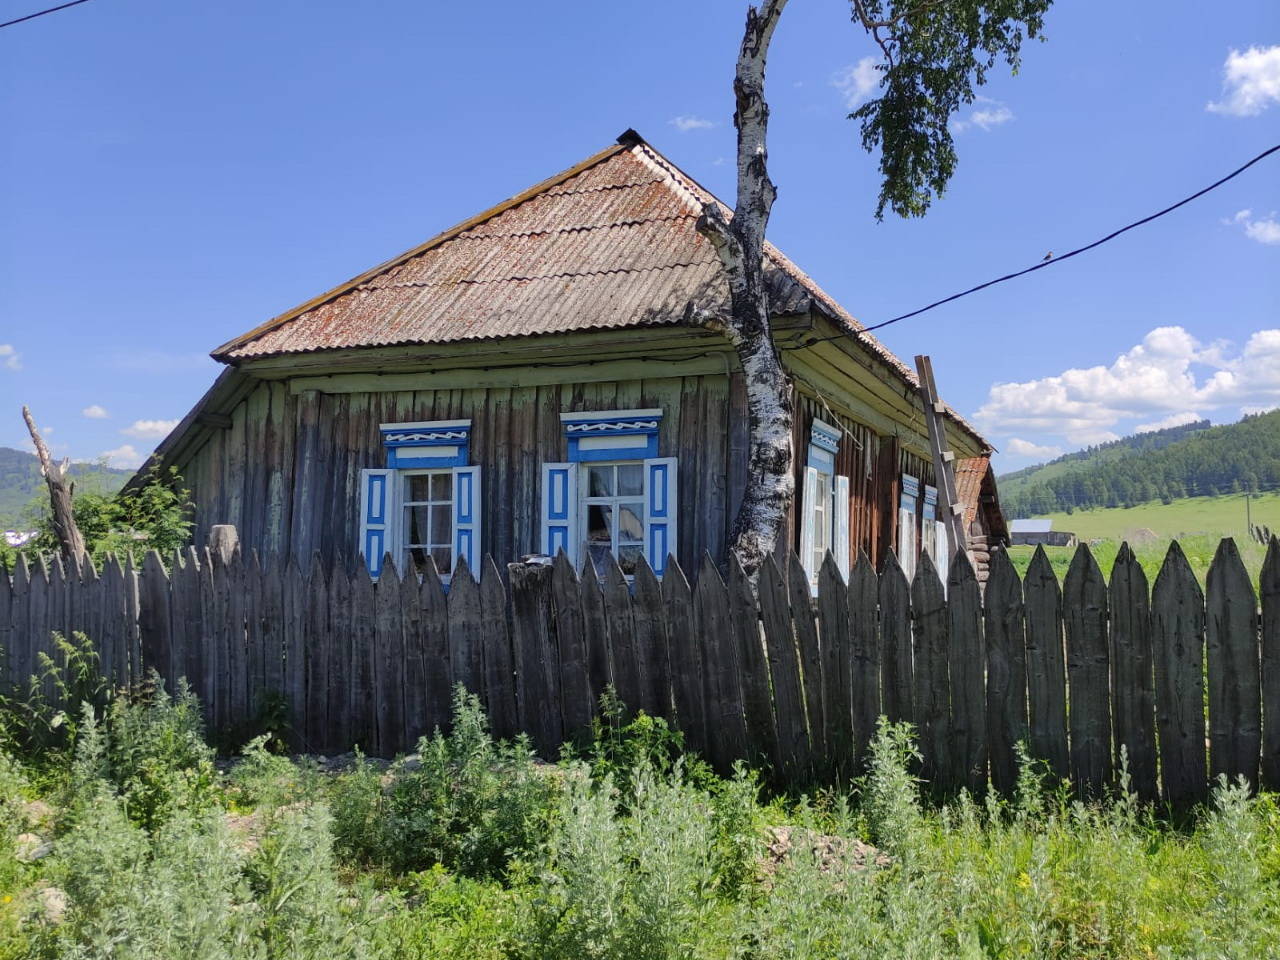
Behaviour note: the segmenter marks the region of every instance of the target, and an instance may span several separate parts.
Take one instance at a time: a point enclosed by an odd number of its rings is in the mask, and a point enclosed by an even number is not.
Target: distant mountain
[[[38,458],[32,453],[0,446],[0,529],[12,529],[29,520],[28,507],[36,496],[45,490]],[[118,491],[134,472],[90,463],[73,463],[70,469],[71,476],[75,479],[78,489],[95,491],[109,494]]]
[[[1066,455],[1044,464],[1005,474],[999,478],[1001,501],[1008,517],[1021,517],[1099,507],[1131,506],[1155,500],[1169,501],[1186,497],[1280,490],[1280,411],[1246,417],[1237,423],[1213,427],[1207,420],[1133,436]]]

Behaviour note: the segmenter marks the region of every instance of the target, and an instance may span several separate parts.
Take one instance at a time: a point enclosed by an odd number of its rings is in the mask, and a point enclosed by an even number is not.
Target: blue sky
[[[30,403],[58,453],[133,465],[197,399],[218,371],[206,353],[221,342],[577,161],[632,126],[708,187],[732,201],[731,70],[746,5],[741,0],[448,4],[410,2],[99,0],[0,31],[0,426],[0,445],[27,446],[17,405]],[[1202,3],[1063,0],[1048,14],[1046,43],[1028,45],[1019,77],[996,70],[981,102],[959,114],[959,167],[949,192],[923,220],[875,222],[876,168],[844,114],[865,88],[873,47],[849,21],[845,0],[792,0],[779,28],[770,65],[771,171],[780,191],[769,236],[861,320],[870,324],[1088,241],[1198,189],[1280,140],[1280,4],[1224,0],[1206,17]],[[943,396],[982,425],[1007,469],[1142,426],[1203,415],[1222,422],[1280,402],[1280,154],[1194,204],[1091,253],[886,329],[882,337],[902,357],[931,353]],[[0,0],[0,21],[40,8],[39,0]]]

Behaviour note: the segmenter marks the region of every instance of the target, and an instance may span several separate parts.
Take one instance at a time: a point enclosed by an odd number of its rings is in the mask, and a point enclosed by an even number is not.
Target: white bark
[[[705,205],[697,229],[711,242],[728,276],[731,299],[731,315],[723,320],[723,332],[735,348],[745,376],[750,427],[748,480],[743,500],[732,527],[730,548],[751,575],[772,551],[794,495],[792,426],[793,410],[791,383],[771,338],[769,300],[764,280],[764,237],[776,191],[768,176],[766,140],[769,109],[763,94],[768,47],[787,0],[765,0],[760,7],[750,6],[735,75],[735,126],[738,134],[736,207],[730,222],[715,203]]]

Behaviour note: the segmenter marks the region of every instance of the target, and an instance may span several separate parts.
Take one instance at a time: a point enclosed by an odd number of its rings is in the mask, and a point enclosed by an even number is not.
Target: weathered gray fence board
[[[687,579],[678,565],[668,566],[661,583],[667,626],[667,636],[673,698],[677,725],[684,735],[686,745],[702,754],[707,749],[705,714],[705,705],[702,694],[702,657],[699,641],[695,634],[693,599],[691,589]]]
[[[1252,584],[1233,539],[1221,540],[1208,574],[1206,597],[1206,641],[1211,779],[1223,776],[1233,782],[1240,776],[1257,786],[1261,739],[1260,672],[1257,603]]]
[[[820,643],[808,575],[793,551],[788,558],[787,580],[792,617],[799,655],[808,731],[813,761],[823,767],[820,771],[815,768],[815,773],[828,774],[825,761],[828,755],[825,733],[822,666]]]
[[[1021,583],[1012,562],[1005,551],[997,551],[992,555],[988,580],[985,588],[984,629],[987,674],[986,709],[991,781],[994,788],[1001,793],[1009,793],[1016,787],[1018,772],[1016,747],[1028,741],[1025,613]]]
[[[428,708],[424,721],[425,732],[431,733],[438,727],[445,730],[450,722],[452,698],[449,631],[447,599],[442,584],[432,562],[428,563],[422,573],[419,597],[422,630],[423,662],[425,677],[425,692]]]
[[[1043,548],[1037,547],[1024,581],[1024,599],[1026,611],[1026,640],[1031,756],[1047,763],[1050,771],[1059,778],[1067,778],[1070,772],[1067,733],[1065,658],[1063,647],[1063,606],[1061,589]]]
[[[753,585],[735,555],[730,560],[727,586],[734,642],[738,653],[739,680],[750,761],[762,761],[776,769],[781,768],[778,746],[778,737],[770,688],[768,659]]]
[[[912,655],[911,588],[892,549],[880,574],[879,598],[882,668],[881,694],[883,711],[888,720],[913,722],[915,718],[913,703],[915,685]]]
[[[1098,797],[1112,781],[1112,751],[1109,682],[1110,671],[1107,626],[1107,584],[1087,545],[1081,545],[1074,556],[1063,585],[1068,683],[1071,777],[1079,790]]]
[[[519,732],[516,714],[515,677],[507,618],[507,599],[500,573],[491,557],[486,557],[482,570],[480,588],[481,610],[481,631],[484,654],[486,697],[491,727],[496,736],[508,738]],[[406,698],[410,695],[407,675],[406,677]]]
[[[914,644],[915,718],[923,760],[921,775],[935,791],[947,792],[955,785],[955,759],[950,749],[950,729],[949,620],[941,582],[931,559],[926,553],[921,557],[911,589],[911,606]]]
[[[957,551],[949,572],[947,598],[950,637],[949,664],[951,699],[949,723],[956,782],[977,795],[985,790],[988,778],[985,673],[986,656],[984,643],[981,593],[975,573],[966,552]]]
[[[568,740],[589,735],[594,708],[585,638],[585,629],[579,578],[565,554],[561,551],[552,565],[552,599],[555,622],[555,637],[558,642],[559,700],[564,735]]]
[[[805,711],[798,656],[786,584],[772,556],[765,558],[758,575],[758,586],[778,730],[779,752],[783,774],[792,780],[808,778],[811,770],[810,746],[805,723]]]
[[[828,552],[819,571],[818,618],[821,643],[825,738],[833,769],[852,773],[854,756],[851,695],[852,687],[852,658],[850,652],[850,634],[848,590],[833,556]]]
[[[1144,801],[1158,799],[1155,727],[1155,700],[1148,578],[1127,543],[1122,545],[1112,570],[1109,593],[1112,676],[1111,698],[1117,764],[1122,746],[1127,760],[1131,787]]]
[[[845,647],[850,657],[849,673],[852,677],[849,695],[851,714],[854,759],[860,763],[865,759],[881,713],[881,688],[882,662],[879,621],[879,580],[867,554],[862,551],[851,573],[847,593],[847,600],[850,635]]]
[[[338,752],[356,745],[381,756],[412,748],[417,736],[450,723],[451,683],[457,678],[480,696],[500,737],[527,730],[544,755],[555,755],[566,735],[588,735],[598,693],[610,682],[627,705],[672,718],[690,745],[723,771],[739,758],[767,763],[781,782],[855,776],[882,709],[917,724],[925,774],[937,791],[1015,788],[1019,741],[1087,795],[1110,786],[1119,750],[1127,752],[1132,785],[1143,798],[1182,806],[1208,797],[1207,731],[1213,772],[1278,786],[1280,776],[1280,544],[1271,544],[1260,582],[1261,610],[1233,544],[1224,541],[1212,569],[1207,601],[1178,546],[1172,546],[1151,595],[1131,550],[1121,549],[1108,586],[1087,549],[1078,550],[1063,591],[1041,550],[1021,584],[1007,556],[996,550],[984,598],[965,558],[957,556],[945,591],[926,556],[909,587],[894,560],[878,578],[863,554],[845,584],[831,557],[821,567],[816,599],[796,556],[765,562],[755,585],[731,559],[727,577],[705,558],[693,588],[673,559],[661,582],[642,561],[630,583],[614,561],[582,577],[565,561],[510,565],[508,590],[489,557],[479,579],[460,566],[446,591],[432,567],[402,576],[391,562],[376,585],[359,564],[310,565],[188,550],[168,561],[149,553],[138,570],[128,557],[70,569],[55,558],[0,574],[1,681],[24,683],[44,655],[58,657],[50,635],[83,631],[95,643],[105,675],[126,684],[155,668],[171,688],[186,675],[206,706],[211,727],[228,746],[260,727],[275,696],[283,696],[288,737],[295,750]]]
[[[1157,724],[1164,801],[1176,807],[1203,801],[1208,793],[1205,741],[1203,659],[1205,613],[1203,593],[1177,541],[1171,545],[1154,585],[1152,595],[1152,633],[1156,681]]]
[[[643,705],[644,698],[630,588],[617,560],[610,554],[606,562],[601,590],[604,603],[604,620],[607,627],[614,686],[618,695],[630,710],[635,711]]]
[[[632,611],[632,620],[635,632],[635,650],[641,677],[641,706],[649,715],[669,717],[673,709],[672,704],[665,609],[660,583],[645,559],[640,557],[635,575]]]
[[[564,738],[561,712],[554,707],[561,702],[558,655],[553,632],[552,585],[553,570],[548,566],[533,564],[509,564],[508,573],[512,596],[512,634],[514,659],[517,670],[517,701],[521,728],[529,733],[538,749],[547,754],[558,749]]]
[[[1261,624],[1261,670],[1263,730],[1261,770],[1264,789],[1280,791],[1280,539],[1273,536],[1269,543],[1260,578]]]
[[[695,591],[695,615],[705,654],[703,664],[706,687],[706,722],[715,735],[708,738],[713,761],[720,770],[726,772],[731,770],[733,762],[749,755],[740,681],[740,653],[731,618],[728,590],[709,554],[704,554]]]

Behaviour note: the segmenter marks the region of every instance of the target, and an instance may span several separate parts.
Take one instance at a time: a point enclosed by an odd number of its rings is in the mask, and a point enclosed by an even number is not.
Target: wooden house
[[[727,307],[727,286],[715,254],[694,225],[708,192],[630,130],[615,145],[218,347],[212,355],[227,368],[156,452],[163,464],[178,467],[194,494],[198,544],[215,524],[234,524],[246,549],[337,560],[361,554],[376,577],[387,553],[403,566],[432,560],[445,575],[464,557],[473,570],[486,553],[503,563],[564,549],[576,562],[611,551],[628,571],[642,555],[660,573],[672,553],[690,570],[706,550],[719,561],[747,478],[748,427],[743,379],[730,344],[695,318]],[[893,547],[910,574],[922,549],[944,557],[926,428],[913,374],[781,252],[766,252],[776,343],[794,380],[797,496],[779,550],[798,549],[812,575],[829,549],[844,568],[863,549],[878,565]],[[991,447],[963,418],[948,410],[946,435],[957,457],[986,459]],[[1000,537],[998,501],[973,514],[974,529]]]

